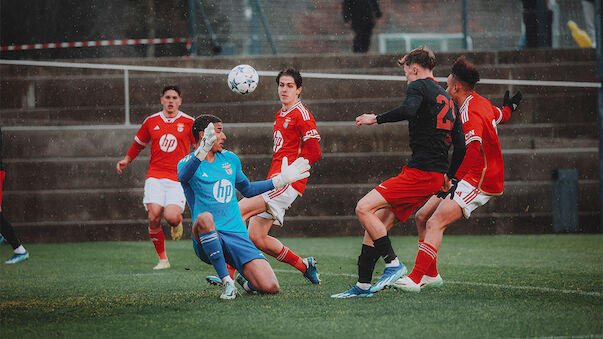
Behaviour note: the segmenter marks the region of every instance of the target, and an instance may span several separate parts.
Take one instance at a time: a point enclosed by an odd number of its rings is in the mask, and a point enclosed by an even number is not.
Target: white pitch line
[[[569,294],[575,294],[589,296],[600,297],[603,295],[598,292],[588,292],[577,290],[569,290],[550,288],[546,287],[526,286],[521,286],[501,284],[486,283],[474,282],[466,282],[445,280],[445,283],[449,284],[453,284],[475,286],[487,287],[503,289],[526,290],[544,292],[550,293],[551,292]],[[342,273],[324,272],[320,272],[320,275],[332,276],[336,276],[357,277],[357,274]],[[282,273],[298,273],[298,271],[288,270],[274,269],[275,272]]]

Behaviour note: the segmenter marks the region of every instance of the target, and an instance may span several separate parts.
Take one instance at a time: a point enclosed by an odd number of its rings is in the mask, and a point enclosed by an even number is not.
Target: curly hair
[[[480,80],[479,72],[475,66],[475,65],[468,61],[464,55],[457,58],[453,64],[451,72],[454,78],[459,81],[465,83],[470,89],[474,88],[476,83]]]

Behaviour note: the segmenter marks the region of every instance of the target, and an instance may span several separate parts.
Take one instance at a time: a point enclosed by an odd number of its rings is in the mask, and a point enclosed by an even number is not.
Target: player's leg
[[[153,269],[165,269],[170,267],[169,261],[165,249],[165,237],[161,225],[161,220],[163,213],[163,209],[165,205],[165,192],[159,179],[153,178],[147,178],[145,181],[143,203],[147,211],[149,224],[148,229],[150,238],[154,246],[159,259],[159,263]]]
[[[165,207],[163,212],[163,216],[167,222],[171,227],[171,238],[176,241],[180,240],[183,234],[182,215],[185,205],[185,197],[183,189],[179,182],[166,179],[162,179],[162,183],[165,191]]]
[[[280,289],[277,278],[268,262],[264,259],[253,259],[244,265],[243,273],[245,277],[259,292],[272,294],[277,293],[281,290]]]
[[[331,295],[335,298],[346,298],[358,296],[372,296],[370,289],[372,286],[372,277],[375,265],[380,256],[377,250],[375,249],[373,241],[367,231],[365,232],[360,256],[358,258],[358,280],[355,286],[351,289],[342,293]],[[377,211],[376,213],[379,218],[384,224],[388,231],[393,226],[395,219],[395,214],[389,209],[385,208]]]
[[[245,223],[251,217],[262,212],[266,212],[266,205],[264,201],[261,196],[257,196],[250,198],[242,198],[239,202],[239,206],[242,217]],[[206,280],[209,284],[221,286],[222,284],[220,279],[216,276],[207,276]],[[236,269],[227,263],[227,268],[231,278],[235,278],[236,273]],[[243,280],[239,278],[236,280],[242,285]]]
[[[238,202],[243,221],[246,222],[251,217],[258,214],[266,211],[266,203],[261,195],[260,195],[249,198],[243,198]]]
[[[415,220],[417,228],[418,234],[418,246],[421,246],[425,238],[427,220],[431,217],[442,200],[436,196],[432,196],[415,214]],[[438,277],[437,264],[437,257],[428,269],[426,273],[426,277],[428,277],[424,279],[429,279],[429,277]]]
[[[25,260],[29,258],[29,254],[23,246],[18,238],[15,233],[13,227],[10,223],[4,216],[0,208],[0,233],[11,245],[13,249],[14,254],[5,264],[12,264],[20,262]]]
[[[258,199],[255,203],[256,211],[262,206],[258,198],[262,199],[265,212],[259,214],[250,218],[248,230],[250,238],[257,248],[281,261],[290,265],[297,269],[313,284],[319,284],[320,280],[316,265],[316,260],[312,257],[302,258],[287,247],[279,240],[273,237],[268,234],[273,224],[282,227],[286,209],[292,204],[299,195],[297,191],[290,186],[286,186],[285,188],[272,190],[252,199]]]
[[[233,280],[229,275],[224,255],[223,247],[215,227],[213,216],[210,212],[204,212],[199,214],[193,224],[193,236],[196,242],[201,245],[201,246],[206,258],[208,258],[214,268],[224,287],[224,290],[220,297],[222,299],[234,299],[238,293]]]
[[[14,253],[13,257],[6,262],[7,264],[11,264],[20,262],[29,258],[29,254],[22,245],[16,235],[12,226],[9,221],[5,219],[1,206],[2,200],[3,182],[5,177],[5,171],[0,169],[0,238],[5,239],[10,243],[13,249]]]
[[[448,199],[439,199],[441,200],[433,214],[426,222],[426,232],[424,241],[420,244],[413,270],[408,276],[401,279],[394,284],[393,286],[405,291],[417,293],[421,291],[421,281],[425,285],[429,283],[433,287],[441,286],[442,282],[441,278],[437,272],[429,272],[432,279],[423,279],[437,258],[437,252],[440,246],[444,231],[446,227],[463,216],[461,208],[454,200]]]
[[[387,227],[377,214],[378,210],[390,207],[390,204],[385,199],[377,190],[373,189],[359,201],[356,207],[356,213],[360,222],[372,240],[379,256],[384,258],[385,263],[385,270],[380,280],[371,288],[371,292],[375,292],[380,290],[394,282],[406,273],[406,268],[398,259],[392,247],[391,242],[387,234]]]

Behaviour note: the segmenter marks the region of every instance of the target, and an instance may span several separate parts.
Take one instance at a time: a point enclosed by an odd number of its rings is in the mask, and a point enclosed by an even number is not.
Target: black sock
[[[380,256],[375,247],[373,247],[363,244],[360,256],[358,258],[358,282],[363,283],[371,283],[373,271],[376,263]]]
[[[11,245],[14,249],[18,248],[21,244],[17,237],[16,236],[13,228],[11,224],[4,217],[2,212],[0,212],[0,234],[2,234]]]
[[[383,257],[386,264],[390,263],[392,261],[397,257],[392,247],[391,242],[388,236],[387,235],[383,237],[375,240],[374,239],[374,244],[376,249],[379,254],[379,255]]]

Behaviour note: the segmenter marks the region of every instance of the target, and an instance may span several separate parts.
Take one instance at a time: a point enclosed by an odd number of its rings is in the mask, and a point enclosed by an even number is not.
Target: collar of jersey
[[[301,104],[301,101],[298,100],[298,102],[292,106],[289,110],[285,111],[283,111],[281,110],[280,116],[283,117],[287,115],[289,113],[296,108],[297,108],[297,106]]]
[[[167,123],[171,123],[173,122],[181,116],[182,112],[180,111],[178,111],[177,115],[171,118],[166,117],[163,111],[163,110],[159,112],[159,114],[164,122]]]

